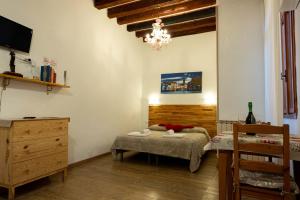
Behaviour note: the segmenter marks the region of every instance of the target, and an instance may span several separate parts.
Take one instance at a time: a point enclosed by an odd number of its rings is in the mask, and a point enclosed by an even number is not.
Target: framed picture
[[[164,94],[179,94],[198,93],[202,93],[202,72],[186,72],[184,73],[177,73],[161,74],[161,93]]]

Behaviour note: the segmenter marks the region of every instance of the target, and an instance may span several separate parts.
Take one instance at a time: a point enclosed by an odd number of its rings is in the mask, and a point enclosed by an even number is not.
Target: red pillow
[[[161,124],[158,126],[166,126],[164,127],[168,130],[172,130],[171,129],[175,131],[173,132],[181,132],[183,129],[188,128],[193,128],[193,126],[187,126],[179,125],[165,124]]]

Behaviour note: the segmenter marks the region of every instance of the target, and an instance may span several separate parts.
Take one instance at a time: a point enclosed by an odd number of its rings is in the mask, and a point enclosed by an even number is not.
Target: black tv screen
[[[29,53],[30,49],[33,31],[33,30],[29,28],[10,20],[1,16],[0,17],[0,46],[3,46],[12,49],[24,52]]]

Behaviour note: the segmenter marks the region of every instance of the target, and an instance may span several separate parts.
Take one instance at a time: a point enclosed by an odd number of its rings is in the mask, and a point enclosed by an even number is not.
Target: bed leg
[[[123,160],[123,152],[125,151],[121,150],[117,150],[116,155],[117,160],[118,160],[122,162]]]
[[[120,151],[120,161],[123,162],[123,151]]]
[[[155,155],[155,160],[156,166],[158,166],[159,158],[159,156],[157,155]]]
[[[148,164],[151,164],[151,154],[149,153],[147,153],[147,160]]]

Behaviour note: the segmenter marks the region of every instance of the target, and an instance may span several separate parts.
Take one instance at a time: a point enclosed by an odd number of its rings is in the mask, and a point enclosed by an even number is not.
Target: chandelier
[[[171,37],[167,30],[166,29],[162,29],[163,26],[164,28],[164,24],[163,24],[161,19],[157,18],[155,23],[152,24],[153,28],[153,30],[151,34],[147,34],[145,38],[145,42],[146,42],[151,45],[154,49],[159,50],[163,47],[162,46],[166,45],[171,42]]]

